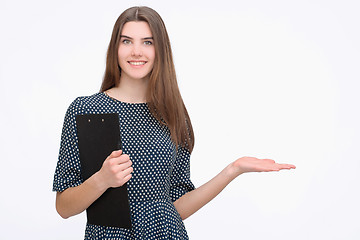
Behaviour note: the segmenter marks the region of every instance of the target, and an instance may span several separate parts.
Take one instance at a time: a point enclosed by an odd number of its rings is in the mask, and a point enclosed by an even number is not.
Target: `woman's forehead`
[[[144,21],[132,21],[125,23],[122,30],[121,35],[124,35],[133,38],[145,38],[152,37],[151,29],[150,28],[148,23]]]

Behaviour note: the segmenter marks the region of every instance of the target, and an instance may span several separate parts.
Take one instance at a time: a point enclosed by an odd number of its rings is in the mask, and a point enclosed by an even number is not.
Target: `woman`
[[[85,239],[189,239],[182,221],[194,213],[220,193],[230,182],[242,173],[249,172],[276,171],[295,168],[292,164],[276,164],[273,160],[248,157],[240,158],[230,164],[209,182],[195,189],[190,179],[189,157],[194,145],[194,136],[192,125],[178,88],[169,39],[162,18],[153,10],[146,7],[133,7],[122,13],[115,24],[107,54],[106,69],[100,92],[88,97],[80,97],[73,101],[66,113],[63,130],[58,165],[55,173],[53,190],[57,191],[56,204],[57,211],[64,219],[84,211],[109,188],[121,186],[127,183],[132,225],[131,229],[109,227],[87,224],[85,235]],[[118,113],[123,146],[122,150],[114,151],[105,159],[100,170],[85,181],[81,178],[75,119],[76,114]]]

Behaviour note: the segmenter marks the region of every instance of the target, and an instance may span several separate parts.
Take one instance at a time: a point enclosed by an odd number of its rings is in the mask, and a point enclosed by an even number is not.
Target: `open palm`
[[[277,171],[285,169],[294,169],[295,167],[294,165],[288,164],[280,164],[271,159],[260,159],[253,157],[243,157],[238,159],[233,163],[235,169],[240,172],[238,173],[255,172],[264,172]]]

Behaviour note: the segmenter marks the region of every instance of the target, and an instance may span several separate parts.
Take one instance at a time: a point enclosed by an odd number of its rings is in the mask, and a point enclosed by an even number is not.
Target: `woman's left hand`
[[[250,172],[263,172],[278,171],[284,169],[294,169],[296,166],[289,164],[281,164],[277,163],[273,160],[269,159],[260,159],[253,157],[243,157],[238,159],[230,164],[222,171],[212,179],[206,183],[192,191],[189,192],[173,203],[182,218],[185,219],[190,216],[199,209],[210,201],[216,196],[233,180],[238,176],[243,173]]]
[[[253,157],[243,157],[238,159],[231,164],[233,170],[236,175],[239,175],[243,173],[250,172],[264,172],[279,171],[285,169],[293,169],[297,168],[293,165],[289,164],[280,164],[271,159],[260,159]]]

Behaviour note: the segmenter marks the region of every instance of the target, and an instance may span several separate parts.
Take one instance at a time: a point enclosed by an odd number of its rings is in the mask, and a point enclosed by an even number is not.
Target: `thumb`
[[[113,158],[118,157],[122,155],[122,150],[116,150],[114,151],[110,154],[108,158]]]

